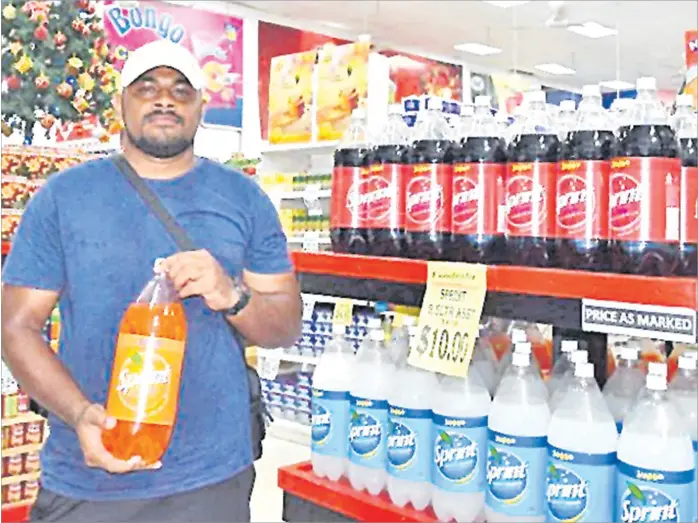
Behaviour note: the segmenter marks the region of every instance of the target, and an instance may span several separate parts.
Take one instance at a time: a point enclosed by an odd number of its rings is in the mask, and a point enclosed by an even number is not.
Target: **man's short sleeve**
[[[54,198],[49,183],[37,192],[30,201],[23,215],[12,243],[11,250],[2,269],[2,281],[11,285],[55,291],[60,291],[65,285],[65,268],[63,251],[61,245],[58,215]]]
[[[251,207],[254,217],[251,235],[248,244],[248,250],[246,254],[246,269],[253,273],[268,274],[275,274],[293,271],[293,267],[289,256],[286,238],[281,226],[276,208],[263,190],[255,185],[254,200]]]

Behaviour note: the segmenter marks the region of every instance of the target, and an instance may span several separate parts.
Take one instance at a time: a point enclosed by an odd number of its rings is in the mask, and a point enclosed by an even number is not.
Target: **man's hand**
[[[117,459],[105,448],[102,442],[102,431],[114,428],[116,420],[108,416],[103,406],[96,404],[89,404],[79,417],[75,428],[84,456],[85,462],[89,467],[102,469],[108,472],[118,474],[147,469],[154,470],[161,468],[160,462],[150,465],[146,464],[140,457],[136,456],[127,461]]]
[[[201,296],[210,309],[216,311],[224,310],[233,307],[237,302],[239,297],[235,291],[234,282],[217,260],[207,250],[198,250],[174,254],[163,261],[162,266],[172,281],[181,298],[185,298],[197,295]]]

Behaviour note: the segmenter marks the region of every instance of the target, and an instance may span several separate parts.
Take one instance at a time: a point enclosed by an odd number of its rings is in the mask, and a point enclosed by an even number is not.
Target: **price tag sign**
[[[304,295],[302,297],[303,308],[302,313],[302,320],[307,321],[311,321],[316,301],[315,299]]]
[[[346,299],[339,299],[334,307],[333,317],[332,321],[333,325],[341,325],[348,326],[352,324],[353,314],[353,304],[350,300]]]
[[[468,371],[476,338],[479,332],[479,324],[487,288],[486,281],[486,265],[442,262],[429,262],[427,284],[418,324],[418,335],[412,340],[408,361],[410,365],[427,370],[453,376],[465,377]]]
[[[303,236],[303,240],[302,245],[303,251],[308,252],[319,252],[319,241],[320,233],[317,231],[306,231]]]

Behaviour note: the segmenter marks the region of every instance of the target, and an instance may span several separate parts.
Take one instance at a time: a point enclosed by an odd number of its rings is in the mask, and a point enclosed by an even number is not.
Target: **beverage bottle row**
[[[386,491],[393,504],[422,510],[431,505],[440,521],[541,522],[545,521],[616,522],[664,521],[691,522],[698,516],[695,504],[697,449],[698,376],[695,353],[681,355],[679,372],[667,388],[666,365],[653,362],[639,387],[633,382],[630,403],[619,432],[608,394],[602,394],[594,378],[594,368],[576,342],[565,340],[565,354],[553,374],[559,379],[546,386],[534,364],[529,342],[518,342],[492,400],[477,368],[472,364],[466,378],[438,375],[406,364],[411,332],[394,331],[391,345],[387,347],[379,318],[369,324],[369,335],[355,355],[343,341],[341,330],[322,356],[313,378],[312,430],[312,462],[315,473],[335,481],[345,476],[354,489],[376,495]],[[616,394],[624,387],[608,385]],[[619,381],[626,381],[621,366]]]
[[[391,106],[387,122],[375,140],[366,136],[364,112],[355,110],[351,126],[335,155],[332,202],[331,237],[335,252],[416,258],[618,272],[654,275],[696,275],[698,178],[696,141],[698,130],[695,113],[681,96],[671,126],[667,112],[657,97],[655,79],[640,78],[637,100],[618,100],[611,112],[603,109],[599,86],[585,86],[578,110],[566,100],[556,119],[552,118],[542,90],[525,93],[519,117],[508,129],[491,113],[489,97],[477,97],[474,108],[463,105],[461,118],[448,121],[439,99],[427,99],[412,129],[404,123],[399,106]]]

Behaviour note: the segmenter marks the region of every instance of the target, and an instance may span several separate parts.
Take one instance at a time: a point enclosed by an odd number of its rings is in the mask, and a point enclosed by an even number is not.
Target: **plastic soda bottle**
[[[648,374],[646,380],[648,394],[636,401],[626,416],[618,445],[616,521],[626,523],[671,521],[679,523],[694,521],[694,505],[696,500],[695,483],[695,459],[690,437],[682,417],[668,397],[666,378],[660,374]]]
[[[592,363],[578,363],[575,368],[575,377],[559,408],[553,413],[548,434],[548,453],[549,459],[546,490],[548,521],[568,521],[591,522],[613,521],[614,511],[615,466],[618,437],[614,419],[609,410],[594,377],[594,367]]]
[[[620,433],[622,429],[623,419],[643,386],[644,379],[644,375],[638,364],[638,349],[633,347],[623,347],[618,365],[615,371],[609,378],[604,387],[603,392],[609,407],[616,421],[618,432]]]
[[[352,367],[354,356],[353,350],[345,338],[346,326],[338,324],[333,324],[333,338],[326,346],[313,375],[311,449],[311,460],[314,473],[321,477],[326,477],[336,482],[346,473],[348,450],[347,434],[349,419],[349,390],[352,383]]]
[[[570,357],[572,366],[571,366],[570,371],[564,374],[550,401],[551,412],[554,413],[558,407],[559,407],[568,391],[571,387],[574,380],[574,375],[576,367],[579,364],[588,363],[588,351],[584,350],[577,350],[572,352]]]
[[[488,416],[491,405],[490,395],[475,370],[471,367],[467,378],[441,376],[434,398],[432,423],[433,431],[433,458],[431,472],[431,479],[433,487],[433,508],[440,521],[449,521],[453,519],[460,523],[477,521],[484,509],[486,483],[487,435]]]
[[[490,411],[488,426],[488,443],[487,484],[485,511],[487,521],[502,523],[515,522],[545,522],[545,485],[547,458],[547,435],[550,419],[550,413],[546,398],[545,389],[538,374],[531,366],[531,355],[515,351],[512,363],[514,374],[501,382]]]
[[[102,433],[102,441],[106,449],[117,459],[127,460],[139,455],[144,462],[151,464],[161,459],[169,444],[177,415],[181,373],[183,364],[187,334],[187,323],[184,309],[175,290],[166,274],[160,270],[160,259],[154,264],[154,276],[126,311],[121,322],[113,364],[106,408],[107,414],[117,420],[115,427]]]
[[[550,397],[553,397],[557,389],[566,376],[572,375],[574,372],[574,366],[571,355],[578,349],[578,342],[575,340],[561,340],[561,355],[554,365],[549,379],[547,383]]]

